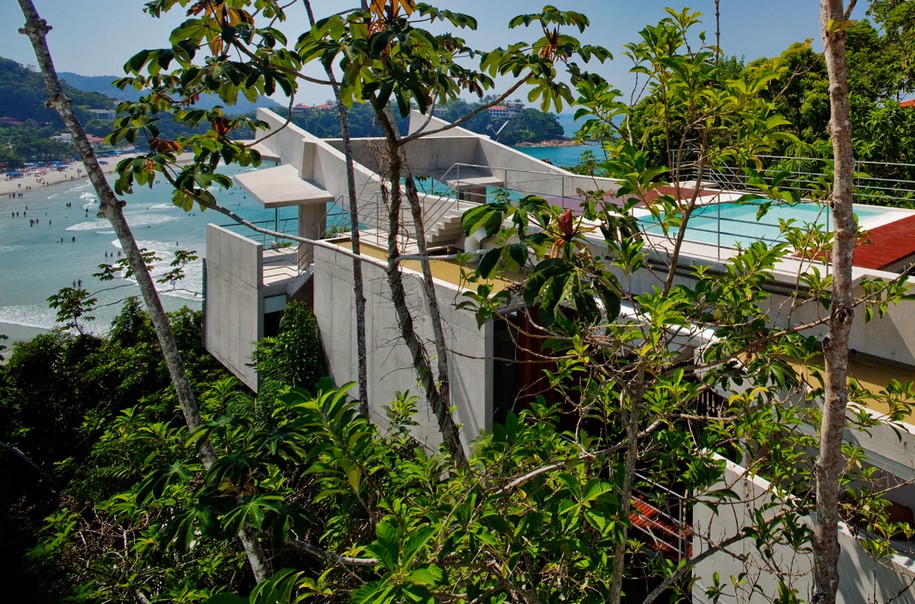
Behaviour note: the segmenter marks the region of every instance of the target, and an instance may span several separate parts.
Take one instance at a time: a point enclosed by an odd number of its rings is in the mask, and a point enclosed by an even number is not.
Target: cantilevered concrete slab
[[[235,177],[237,182],[267,208],[275,208],[287,206],[300,206],[325,204],[334,200],[334,196],[329,192],[301,178],[296,168],[287,164],[279,166],[240,174]]]
[[[500,187],[504,185],[504,179],[492,174],[490,170],[476,167],[466,167],[462,166],[458,169],[450,169],[446,171],[438,171],[428,174],[433,178],[442,182],[452,188],[459,190],[483,187]]]

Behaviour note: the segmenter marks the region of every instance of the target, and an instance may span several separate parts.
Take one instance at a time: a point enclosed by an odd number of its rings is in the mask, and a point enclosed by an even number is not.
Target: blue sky
[[[49,43],[58,69],[89,75],[120,75],[125,60],[139,50],[167,44],[168,32],[183,19],[179,10],[158,21],[142,12],[143,0],[35,0],[37,9],[53,28],[49,36]],[[815,47],[819,48],[819,3],[814,0],[721,0],[721,40],[724,51],[751,60],[758,57],[777,55],[792,42],[813,38]],[[704,14],[704,26],[711,40],[714,34],[714,0],[694,0],[689,4],[671,4],[670,0],[579,0],[572,2],[550,0],[556,7],[577,10],[589,16],[592,25],[582,38],[585,42],[606,46],[613,54],[616,60],[594,69],[626,92],[631,85],[628,60],[620,52],[625,43],[635,40],[641,28],[662,18],[665,5],[679,9],[686,6]],[[537,32],[532,29],[528,34],[523,29],[507,30],[507,22],[514,15],[531,11],[540,4],[524,0],[442,0],[436,5],[474,15],[481,24],[477,32],[461,32],[473,46],[484,49],[533,38]],[[35,65],[35,60],[27,40],[16,32],[24,21],[16,2],[8,0],[0,4],[0,55],[27,65]],[[297,102],[314,103],[322,102],[330,96],[326,90],[311,87],[302,90],[297,97]],[[313,0],[316,14],[321,15],[350,4],[336,0]],[[290,20],[285,29],[290,32],[305,24],[304,12],[297,4],[290,12]],[[864,19],[866,3],[861,2],[853,16]]]

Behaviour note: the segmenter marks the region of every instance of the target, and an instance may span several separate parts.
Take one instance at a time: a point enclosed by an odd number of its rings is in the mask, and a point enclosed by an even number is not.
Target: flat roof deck
[[[430,263],[434,279],[453,285],[459,288],[464,288],[466,284],[461,275],[461,265],[453,259],[431,259]],[[387,250],[360,239],[360,248],[363,255],[379,260],[388,261]],[[510,281],[499,279],[494,279],[486,282],[492,284],[494,294],[512,285]],[[421,263],[417,260],[407,260],[400,262],[402,267],[421,274]],[[330,240],[336,244],[342,246],[350,246],[350,237]]]
[[[329,192],[301,177],[297,169],[288,164],[239,174],[235,176],[235,180],[266,208],[275,208],[287,206],[325,204],[334,200],[334,196]]]

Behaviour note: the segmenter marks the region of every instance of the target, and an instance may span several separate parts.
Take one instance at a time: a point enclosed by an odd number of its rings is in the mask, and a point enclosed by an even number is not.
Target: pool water
[[[745,247],[758,240],[774,243],[785,241],[780,227],[780,220],[794,220],[793,226],[803,228],[815,225],[821,230],[832,230],[831,209],[827,206],[815,202],[791,205],[773,202],[764,216],[757,217],[761,205],[766,201],[759,199],[746,201],[704,205],[693,211],[686,229],[685,240],[702,243],[732,247]],[[860,222],[881,215],[885,210],[875,207],[855,205],[854,212]],[[647,234],[663,235],[663,229],[651,215],[638,218]],[[668,235],[675,238],[679,229],[671,228]]]

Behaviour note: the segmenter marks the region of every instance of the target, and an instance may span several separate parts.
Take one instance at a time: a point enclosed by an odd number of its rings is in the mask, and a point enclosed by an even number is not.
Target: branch
[[[563,468],[569,465],[594,458],[598,456],[612,453],[623,449],[628,445],[625,443],[621,443],[611,447],[594,452],[587,452],[577,457],[545,465],[538,468],[513,480],[492,494],[497,495],[501,495],[506,494],[514,489],[539,475]],[[637,435],[637,438],[642,438],[650,434],[659,428],[662,423],[658,419]]]
[[[328,562],[351,566],[372,567],[378,566],[380,563],[376,558],[359,558],[339,555],[328,551],[296,538],[287,542],[298,550],[320,559]]]
[[[434,130],[424,132],[424,128],[430,123],[432,115],[431,112],[426,118],[426,122],[413,133],[399,139],[398,146],[402,146],[411,141],[420,138],[440,133],[458,127],[471,119],[483,111],[503,101],[516,91],[522,85],[532,78],[533,74],[531,73],[518,81],[513,85],[504,93],[489,103],[481,105],[452,123],[446,125]]]

